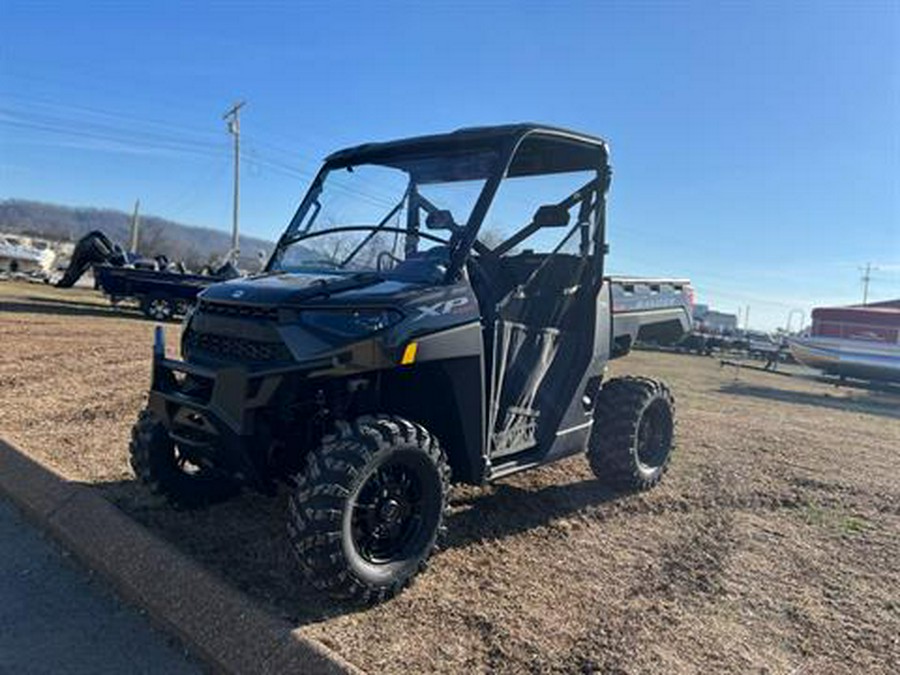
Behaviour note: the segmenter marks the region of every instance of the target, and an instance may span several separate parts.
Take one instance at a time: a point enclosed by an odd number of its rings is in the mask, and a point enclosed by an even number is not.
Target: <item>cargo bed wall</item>
[[[662,344],[674,344],[692,329],[692,293],[688,279],[674,279],[624,277],[609,277],[612,293],[613,357],[626,355],[637,340]]]

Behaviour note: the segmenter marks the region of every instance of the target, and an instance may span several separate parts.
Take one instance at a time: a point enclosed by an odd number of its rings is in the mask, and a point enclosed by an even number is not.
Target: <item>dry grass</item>
[[[637,496],[612,496],[593,480],[583,458],[576,458],[481,489],[456,489],[448,541],[412,589],[390,603],[364,611],[337,606],[305,587],[293,564],[283,531],[285,497],[270,499],[252,495],[201,512],[174,512],[135,484],[126,459],[129,428],[142,404],[148,378],[152,323],[111,312],[99,296],[87,290],[58,291],[39,286],[0,283],[0,435],[79,480],[94,484],[123,509],[274,611],[306,627],[307,631],[371,672],[707,672],[900,672],[900,485],[896,469],[900,444],[900,399],[897,395],[845,389],[796,379],[722,369],[710,358],[637,353],[613,365],[616,374],[631,372],[663,377],[671,384],[679,404],[679,448],[669,475],[659,489]],[[168,336],[174,350],[177,325]]]

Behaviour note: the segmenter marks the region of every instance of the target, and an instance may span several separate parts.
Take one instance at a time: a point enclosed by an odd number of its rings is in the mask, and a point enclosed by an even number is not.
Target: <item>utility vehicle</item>
[[[626,354],[638,336],[674,342],[690,329],[690,293],[686,280],[604,278],[606,193],[611,180],[607,144],[597,137],[535,124],[518,124],[363,145],[331,154],[311,185],[262,274],[209,286],[184,321],[181,343],[183,361],[166,357],[161,326],[157,328],[149,403],[134,427],[130,461],[138,477],[179,506],[195,506],[228,497],[248,485],[272,494],[281,478],[290,486],[288,533],[301,566],[313,585],[339,597],[374,603],[396,594],[425,564],[444,525],[450,481],[480,484],[585,451],[600,480],[635,490],[653,486],[666,470],[673,443],[673,398],[664,383],[642,378],[603,379],[608,360]]]

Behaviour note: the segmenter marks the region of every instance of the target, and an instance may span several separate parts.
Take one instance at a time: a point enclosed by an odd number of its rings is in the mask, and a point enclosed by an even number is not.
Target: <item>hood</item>
[[[358,302],[368,299],[375,301],[389,297],[393,298],[398,294],[421,285],[384,279],[373,273],[342,275],[323,273],[280,273],[231,280],[210,286],[198,296],[203,300],[226,303],[277,306],[296,304],[313,300],[339,304],[346,302]]]

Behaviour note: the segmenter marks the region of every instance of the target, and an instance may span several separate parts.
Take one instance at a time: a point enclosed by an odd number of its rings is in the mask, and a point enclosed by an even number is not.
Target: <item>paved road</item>
[[[152,627],[146,617],[118,600],[84,569],[43,536],[6,500],[0,499],[0,675],[37,675],[65,673],[69,675],[91,675],[147,673],[171,675],[198,675],[205,671],[196,661],[187,656],[180,646]]]

